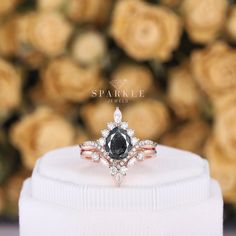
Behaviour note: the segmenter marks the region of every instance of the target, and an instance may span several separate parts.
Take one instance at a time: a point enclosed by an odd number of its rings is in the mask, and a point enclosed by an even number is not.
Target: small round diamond
[[[134,134],[134,130],[133,129],[129,129],[127,132],[129,136],[133,136]]]
[[[115,124],[111,122],[110,123],[109,122],[107,126],[111,131],[114,127],[115,129]]]
[[[108,130],[103,130],[101,131],[103,138],[104,136],[104,138],[108,136],[109,132]]]
[[[126,122],[122,122],[121,127],[121,128],[126,129],[128,128],[128,123]]]
[[[122,175],[126,175],[128,168],[124,166],[122,166],[119,171]]]
[[[98,161],[100,157],[99,156],[98,154],[94,152],[92,155],[92,160],[94,161]]]
[[[105,139],[104,138],[100,138],[98,141],[98,143],[102,146],[106,145],[105,144]]]
[[[128,163],[128,166],[133,166],[135,164],[136,160],[136,158],[131,158]]]
[[[112,166],[111,168],[110,166],[110,171],[111,175],[116,175],[118,173],[118,169],[114,166]]]
[[[141,161],[144,159],[144,153],[143,152],[139,152],[137,156],[137,159]]]
[[[138,140],[139,139],[135,137],[134,138],[133,137],[131,141],[133,145],[137,144]]]
[[[86,146],[86,145],[91,146],[95,146],[95,145],[94,141],[86,141],[86,143],[85,141],[83,145]]]

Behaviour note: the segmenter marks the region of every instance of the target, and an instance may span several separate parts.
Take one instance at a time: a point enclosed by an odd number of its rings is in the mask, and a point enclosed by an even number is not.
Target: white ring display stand
[[[96,236],[192,236],[223,236],[223,204],[222,195],[218,183],[210,178],[208,165],[207,161],[192,153],[158,145],[157,150],[157,156],[141,163],[137,163],[135,167],[130,168],[128,175],[121,187],[115,187],[105,167],[82,159],[79,155],[79,148],[75,146],[49,152],[38,161],[31,178],[26,181],[22,190],[19,204],[20,210],[20,236]]]

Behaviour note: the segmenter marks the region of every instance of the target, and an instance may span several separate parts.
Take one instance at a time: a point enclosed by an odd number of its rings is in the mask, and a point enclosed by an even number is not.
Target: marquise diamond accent
[[[119,108],[117,107],[114,113],[114,120],[116,123],[120,123],[122,119],[122,114]]]

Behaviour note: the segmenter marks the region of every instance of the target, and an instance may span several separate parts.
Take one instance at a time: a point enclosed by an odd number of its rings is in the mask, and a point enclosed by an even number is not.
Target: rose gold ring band
[[[109,168],[111,176],[114,177],[115,182],[119,187],[123,180],[126,175],[129,167],[133,166],[137,162],[145,160],[156,156],[156,149],[157,143],[150,140],[140,140],[134,136],[134,130],[128,128],[128,123],[122,121],[122,115],[120,110],[117,107],[114,113],[114,122],[108,122],[107,129],[101,131],[102,137],[95,141],[88,141],[80,145],[80,154],[82,158],[86,159],[91,160],[96,163],[101,163]]]

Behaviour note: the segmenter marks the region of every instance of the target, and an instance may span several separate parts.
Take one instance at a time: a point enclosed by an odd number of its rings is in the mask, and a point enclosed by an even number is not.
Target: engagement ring
[[[136,162],[141,161],[156,156],[156,149],[157,143],[149,140],[140,140],[134,136],[134,130],[128,128],[128,123],[122,121],[122,114],[119,108],[117,107],[114,113],[114,122],[107,123],[107,129],[101,130],[102,137],[96,141],[87,141],[81,145],[80,144],[81,157],[92,160],[94,162],[99,162],[108,167],[111,175],[114,179],[119,187],[123,180],[123,177],[126,176],[129,167],[134,165]]]

